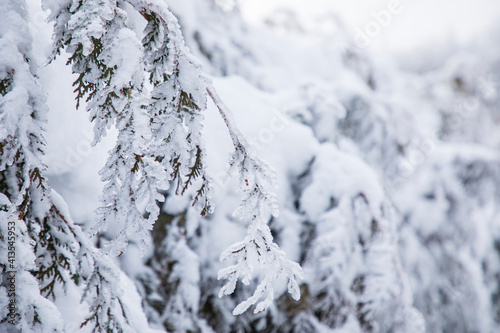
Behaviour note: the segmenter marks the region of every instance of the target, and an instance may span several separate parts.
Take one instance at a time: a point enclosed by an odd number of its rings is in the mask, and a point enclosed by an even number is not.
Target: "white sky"
[[[402,7],[401,13],[392,16],[390,24],[382,28],[379,34],[373,39],[372,48],[382,48],[387,51],[405,53],[417,47],[427,47],[438,44],[454,41],[461,44],[473,39],[484,31],[491,28],[494,23],[500,30],[500,0],[398,0]],[[288,8],[296,11],[301,18],[307,20],[313,20],[317,17],[330,13],[337,13],[351,30],[353,36],[357,28],[364,30],[367,23],[374,20],[371,12],[386,9],[391,0],[245,0],[241,0],[243,14],[247,20],[257,24],[277,7]]]

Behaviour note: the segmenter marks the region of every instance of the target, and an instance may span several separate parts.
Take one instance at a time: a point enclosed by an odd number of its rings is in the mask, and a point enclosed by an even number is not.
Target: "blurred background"
[[[342,22],[350,33],[354,34],[355,29],[365,29],[367,23],[375,18],[372,14],[388,8],[390,3],[395,3],[400,10],[392,18],[389,23],[373,41],[371,48],[383,52],[399,55],[418,50],[431,50],[451,44],[463,46],[477,39],[489,31],[498,27],[500,4],[493,0],[481,0],[477,1],[461,0],[455,1],[441,0],[435,1],[425,0],[421,1],[407,0],[394,1],[374,0],[360,0],[347,2],[322,0],[304,1],[294,0],[286,1],[242,0],[240,4],[243,17],[253,24],[259,25],[264,23],[267,18],[278,10],[288,11],[296,17],[302,25],[318,33],[333,33],[333,27],[322,23],[327,17],[335,17]]]

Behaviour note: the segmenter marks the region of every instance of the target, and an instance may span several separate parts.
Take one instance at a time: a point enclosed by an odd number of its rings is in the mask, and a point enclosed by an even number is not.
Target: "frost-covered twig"
[[[220,257],[222,262],[233,258],[237,263],[219,271],[218,279],[228,279],[226,283],[220,290],[219,297],[233,293],[235,289],[238,278],[241,278],[243,283],[248,285],[252,276],[253,267],[249,262],[249,257],[256,256],[259,266],[265,271],[265,277],[260,283],[251,297],[241,303],[234,309],[233,314],[237,315],[242,313],[259,301],[254,311],[256,313],[264,311],[271,305],[274,298],[274,291],[272,282],[282,276],[288,277],[288,290],[297,301],[301,295],[296,278],[303,278],[303,272],[298,264],[285,258],[285,254],[274,241],[267,222],[270,216],[278,217],[279,211],[276,195],[269,188],[276,183],[275,171],[268,165],[250,152],[246,141],[237,128],[231,112],[224,104],[219,97],[213,86],[208,86],[207,91],[218,109],[229,131],[235,150],[231,158],[229,174],[239,173],[240,177],[240,186],[244,194],[241,204],[232,215],[244,221],[250,222],[245,239],[230,246]]]

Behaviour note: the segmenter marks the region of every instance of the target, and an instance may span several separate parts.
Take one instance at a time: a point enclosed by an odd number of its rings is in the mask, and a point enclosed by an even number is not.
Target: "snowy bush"
[[[240,13],[245,7],[237,1],[193,0],[4,0],[0,2],[0,306],[0,332],[492,332],[500,330],[500,173],[499,96],[500,36],[492,31],[468,47],[443,46],[440,57],[422,52],[396,64],[383,55],[345,41],[349,32],[338,16],[324,12],[308,21],[302,12],[280,7],[258,27],[248,24]]]

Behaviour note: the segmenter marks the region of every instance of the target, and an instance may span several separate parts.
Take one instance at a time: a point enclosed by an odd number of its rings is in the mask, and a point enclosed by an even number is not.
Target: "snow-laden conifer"
[[[117,255],[123,252],[130,237],[135,234],[144,251],[148,233],[159,213],[156,202],[163,199],[157,190],[166,190],[173,182],[176,194],[182,194],[197,181],[193,204],[201,203],[201,216],[212,211],[210,177],[206,174],[204,141],[202,136],[203,118],[202,111],[206,109],[208,94],[221,111],[234,144],[235,150],[230,167],[242,175],[241,181],[246,195],[241,206],[234,214],[251,222],[247,238],[238,247],[238,251],[229,250],[220,259],[227,259],[233,251],[239,263],[221,272],[220,278],[231,278],[220,294],[231,294],[239,275],[246,284],[252,273],[246,252],[254,252],[267,274],[251,299],[237,308],[234,313],[241,313],[261,298],[266,297],[257,307],[256,312],[264,311],[273,301],[272,281],[283,274],[290,280],[289,290],[297,300],[300,294],[296,279],[302,275],[299,265],[285,259],[285,255],[273,241],[267,222],[271,213],[277,215],[277,203],[266,182],[272,173],[270,168],[250,154],[234,122],[228,120],[229,114],[218,97],[210,81],[203,73],[199,64],[186,47],[177,20],[165,3],[158,1],[131,0],[127,1],[106,1],[102,4],[74,1],[70,4],[53,8],[52,18],[56,23],[54,57],[64,47],[69,54],[69,62],[78,78],[74,83],[78,101],[85,97],[95,131],[94,143],[98,142],[113,122],[118,130],[118,141],[101,173],[105,186],[101,200],[103,206],[97,211],[100,217],[92,232],[104,231],[110,223],[120,225],[120,234],[107,246],[111,254]],[[128,12],[134,10],[141,14],[146,21],[146,27],[141,37],[132,30]]]
[[[0,269],[2,277],[13,276],[15,291],[10,291],[10,283],[3,281],[2,292],[5,297],[10,294],[6,301],[13,301],[15,309],[10,317],[5,312],[6,306],[2,308],[2,318],[0,326],[4,330],[9,329],[9,325],[14,324],[18,329],[28,332],[38,330],[62,332],[63,328],[61,316],[54,304],[42,296],[53,296],[54,283],[66,284],[75,271],[74,248],[73,240],[51,200],[50,189],[44,175],[46,168],[41,161],[45,148],[43,133],[47,110],[45,103],[45,97],[36,79],[36,69],[31,56],[31,39],[27,23],[27,14],[24,1],[5,1],[0,4],[0,103],[0,179],[1,222],[0,239],[2,250]]]
[[[91,290],[95,287],[94,278],[102,271],[117,272],[113,263],[103,261],[99,252],[81,230],[71,219],[64,201],[50,186],[45,175],[47,167],[41,162],[45,149],[44,128],[48,111],[44,94],[38,84],[36,73],[36,65],[31,56],[31,39],[27,24],[27,15],[24,2],[8,1],[1,4],[0,70],[0,117],[2,126],[0,134],[0,183],[1,221],[0,238],[2,250],[1,263],[2,276],[15,274],[15,292],[11,293],[16,307],[12,321],[2,307],[2,329],[8,330],[15,326],[23,332],[64,332],[64,320],[54,304],[57,290],[65,291],[69,284],[86,282],[86,289]],[[119,300],[120,287],[116,286],[114,275],[106,287],[99,284],[98,297],[91,297],[92,310],[97,307],[104,309],[112,308],[114,300]],[[121,310],[100,314],[91,316],[89,321],[127,322],[127,314]],[[15,251],[15,260],[9,260],[8,252]],[[2,286],[1,294],[6,297],[6,289]],[[105,328],[101,327],[94,332],[104,332]],[[6,274],[7,270],[15,272]]]

